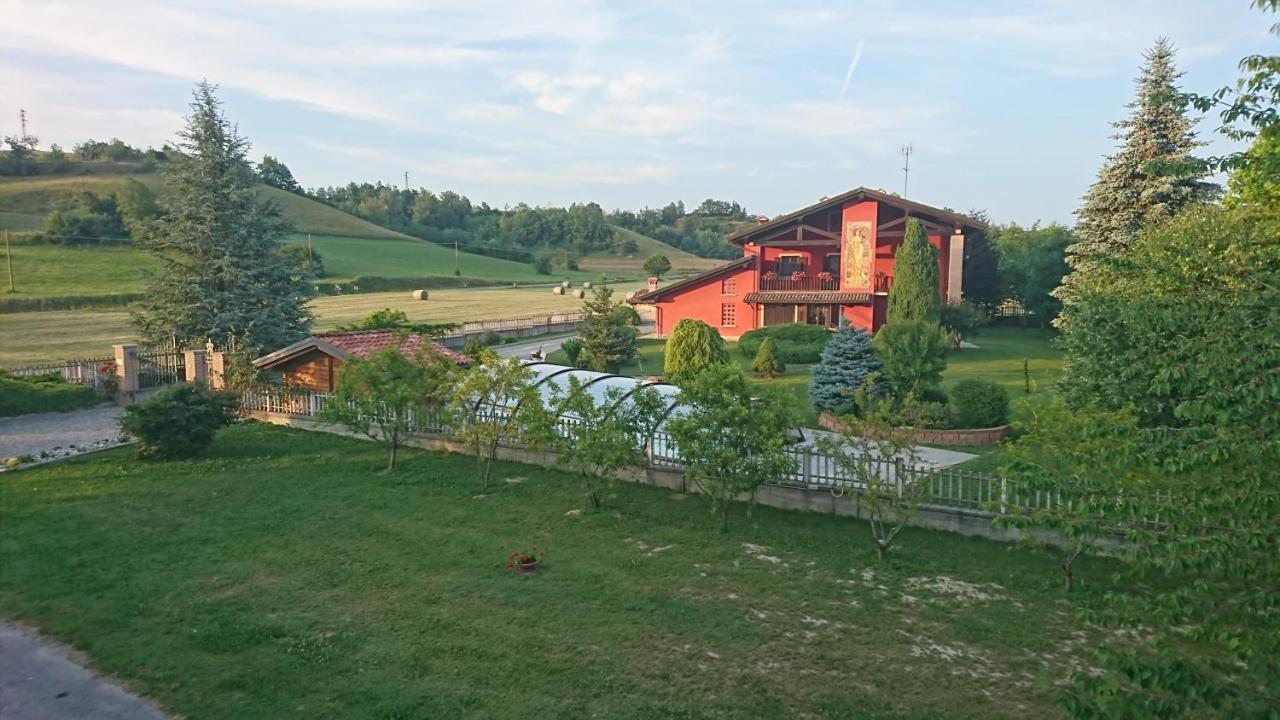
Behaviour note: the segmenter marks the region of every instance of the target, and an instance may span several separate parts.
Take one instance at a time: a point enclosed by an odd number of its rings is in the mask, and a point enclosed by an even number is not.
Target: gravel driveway
[[[103,405],[98,407],[62,413],[57,412],[25,415],[0,419],[0,459],[20,455],[39,456],[40,452],[73,445],[84,447],[99,441],[115,439],[119,434],[119,421],[124,409],[115,405]]]

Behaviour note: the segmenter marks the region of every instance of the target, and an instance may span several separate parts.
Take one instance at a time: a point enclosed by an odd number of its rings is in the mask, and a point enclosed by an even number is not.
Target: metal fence
[[[104,388],[115,373],[114,358],[103,357],[101,358],[86,358],[66,360],[62,362],[11,368],[6,369],[7,374],[17,377],[35,377],[53,375],[61,378],[67,382],[99,388]]]
[[[164,350],[139,350],[138,355],[139,389],[150,389],[186,380],[184,351],[163,349]]]
[[[862,469],[880,480],[883,491],[904,498],[909,494],[917,500],[922,508],[961,510],[993,516],[1004,513],[1010,508],[1024,510],[1048,510],[1060,501],[1046,493],[1037,493],[1032,496],[1011,495],[1008,481],[1003,477],[960,469],[913,465],[894,458],[867,459]],[[866,489],[847,461],[811,446],[792,446],[786,450],[792,461],[792,468],[777,484],[792,487],[861,493]],[[243,397],[243,407],[249,411],[260,411],[314,419],[334,399],[330,395],[303,393],[249,393]],[[685,468],[674,440],[665,431],[657,430],[636,442],[644,448],[648,468],[679,472]],[[434,414],[410,417],[410,424],[416,433],[448,437],[455,435],[448,415]],[[581,421],[564,417],[557,419],[560,427],[567,428]],[[523,443],[515,441],[503,444],[519,448]]]

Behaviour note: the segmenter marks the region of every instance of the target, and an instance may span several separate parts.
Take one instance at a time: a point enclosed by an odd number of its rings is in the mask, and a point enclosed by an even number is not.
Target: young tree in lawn
[[[894,276],[887,301],[886,320],[888,324],[920,321],[936,323],[939,318],[941,303],[939,292],[939,274],[937,250],[929,243],[926,230],[915,218],[908,220],[903,240],[895,255]]]
[[[763,484],[783,479],[794,467],[794,462],[785,451],[787,434],[794,425],[793,399],[774,388],[752,388],[738,368],[722,364],[711,364],[685,378],[677,401],[689,410],[672,418],[665,425],[686,468],[686,477],[693,480],[710,502],[713,513],[720,516],[722,529],[727,531],[732,503],[744,495],[752,495]]]
[[[962,344],[965,339],[978,333],[980,329],[986,326],[988,321],[988,313],[966,299],[958,302],[944,304],[941,309],[940,323],[944,331],[950,340],[952,349],[958,351],[962,349]]]
[[[628,315],[617,310],[617,305],[613,300],[613,290],[602,283],[592,288],[590,297],[585,300],[583,306],[584,317],[579,329],[579,338],[582,344],[580,359],[584,366],[597,371],[616,371],[619,367],[636,356],[636,333]]]
[[[776,343],[772,337],[766,337],[753,359],[751,367],[752,371],[763,377],[772,378],[780,376],[785,370],[785,366],[776,356]]]
[[[809,397],[815,409],[831,411],[841,415],[855,411],[854,395],[867,377],[881,371],[881,363],[873,348],[871,335],[842,321],[841,326],[824,347],[819,360],[812,368],[812,374],[809,386]]]
[[[669,380],[676,382],[682,377],[712,365],[732,365],[726,344],[717,331],[702,321],[687,318],[679,321],[673,329],[664,347],[664,362],[663,373]]]
[[[248,144],[223,113],[213,85],[203,81],[197,85],[187,123],[165,179],[169,190],[162,198],[165,212],[135,244],[159,259],[159,270],[146,273],[148,289],[133,320],[148,341],[159,342],[173,338],[190,343],[226,343],[233,335],[245,338],[251,347],[275,349],[307,336],[312,316],[304,304],[315,291],[311,283],[279,249],[292,230],[275,205],[260,198],[257,179],[246,158]]]
[[[477,461],[478,478],[483,488],[488,486],[498,448],[505,442],[516,442],[528,435],[530,429],[547,428],[546,410],[532,382],[534,373],[517,358],[503,358],[485,348],[473,358],[473,366],[461,373],[460,379],[455,383],[451,406],[454,419],[454,432],[470,446]]]
[[[649,388],[636,389],[624,402],[624,392],[614,387],[597,399],[577,377],[570,377],[568,389],[556,388],[550,405],[550,417],[554,424],[547,443],[549,448],[558,454],[560,464],[582,478],[587,496],[593,508],[601,507],[605,490],[621,468],[644,464],[646,438],[666,408],[666,403],[657,392]]]
[[[920,513],[919,506],[927,495],[929,479],[914,472],[920,456],[907,436],[893,428],[888,414],[891,403],[880,396],[876,374],[867,375],[855,392],[855,401],[861,412],[861,418],[850,415],[842,416],[843,430],[839,435],[819,437],[817,449],[834,459],[837,466],[852,483],[833,487],[832,492],[837,497],[853,494],[868,522],[878,559],[883,560],[903,528]]]
[[[1187,116],[1179,98],[1176,82],[1180,75],[1173,63],[1175,50],[1168,40],[1162,37],[1147,53],[1137,83],[1137,97],[1128,106],[1131,116],[1114,124],[1120,146],[1116,154],[1109,157],[1085,196],[1074,231],[1076,241],[1067,249],[1070,272],[1054,295],[1068,306],[1075,302],[1083,286],[1094,280],[1100,260],[1124,256],[1142,226],[1172,217],[1184,207],[1215,198],[1220,188],[1204,180],[1208,171],[1192,154],[1205,143],[1197,140],[1194,128],[1198,121]],[[1068,324],[1071,308],[1067,307],[1059,325]]]
[[[388,452],[387,472],[395,470],[398,451],[410,433],[417,429],[421,420],[443,410],[450,400],[456,365],[444,358],[426,351],[409,358],[397,347],[387,347],[366,359],[352,357],[345,360],[339,371],[334,393],[320,413],[321,420],[341,424],[351,432],[364,435],[385,445]]]
[[[893,323],[884,326],[877,333],[872,343],[880,362],[884,378],[898,394],[917,393],[937,386],[946,367],[948,341],[940,327],[934,322],[917,321]]]
[[[664,274],[670,271],[672,267],[670,260],[664,254],[656,254],[649,257],[644,261],[643,268],[649,274],[659,278]]]
[[[1042,327],[1056,317],[1062,306],[1055,292],[1069,270],[1066,258],[1067,249],[1075,241],[1071,229],[1054,223],[1044,227],[1034,224],[1027,229],[1012,223],[1006,226],[990,228],[990,233],[1001,259],[1001,277],[1006,297],[1017,300],[1030,315],[1034,315]],[[1029,316],[1023,315],[1024,324]]]
[[[258,174],[264,184],[296,194],[304,194],[303,190],[294,177],[288,167],[284,163],[269,155],[265,155],[258,167]]]

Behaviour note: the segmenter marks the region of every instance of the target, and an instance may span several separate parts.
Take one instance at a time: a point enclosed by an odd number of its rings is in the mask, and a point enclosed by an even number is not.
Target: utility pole
[[[459,248],[458,241],[455,237],[455,243],[454,241],[455,249],[455,276],[460,275],[459,260]]]
[[[904,164],[903,168],[904,176],[904,188],[903,197],[906,198],[908,189],[909,163],[909,159],[914,150],[911,144],[906,144],[901,147],[901,153],[904,158]]]
[[[10,243],[9,232],[6,228],[4,234],[6,255],[8,275],[9,285],[9,292],[16,292],[14,281]]]

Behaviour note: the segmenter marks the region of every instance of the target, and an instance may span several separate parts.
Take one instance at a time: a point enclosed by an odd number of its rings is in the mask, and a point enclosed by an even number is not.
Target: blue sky
[[[0,133],[16,132],[18,108],[26,108],[32,134],[67,147],[87,137],[157,145],[174,137],[196,78],[220,83],[227,110],[260,154],[282,158],[305,186],[380,180],[452,190],[498,206],[598,201],[607,208],[656,206],[678,198],[693,206],[706,197],[737,200],[753,211],[774,216],[859,185],[902,191],[900,145],[913,144],[910,198],[960,209],[987,208],[996,221],[1069,221],[1111,143],[1109,122],[1123,117],[1143,51],[1163,34],[1177,44],[1184,87],[1207,91],[1236,80],[1238,58],[1251,51],[1277,52],[1267,16],[1249,9],[1247,0],[1045,0],[1041,2],[615,2],[576,0],[447,3],[430,0],[227,0],[216,2],[0,0]],[[1200,125],[1211,151],[1224,149],[1211,117]]]

